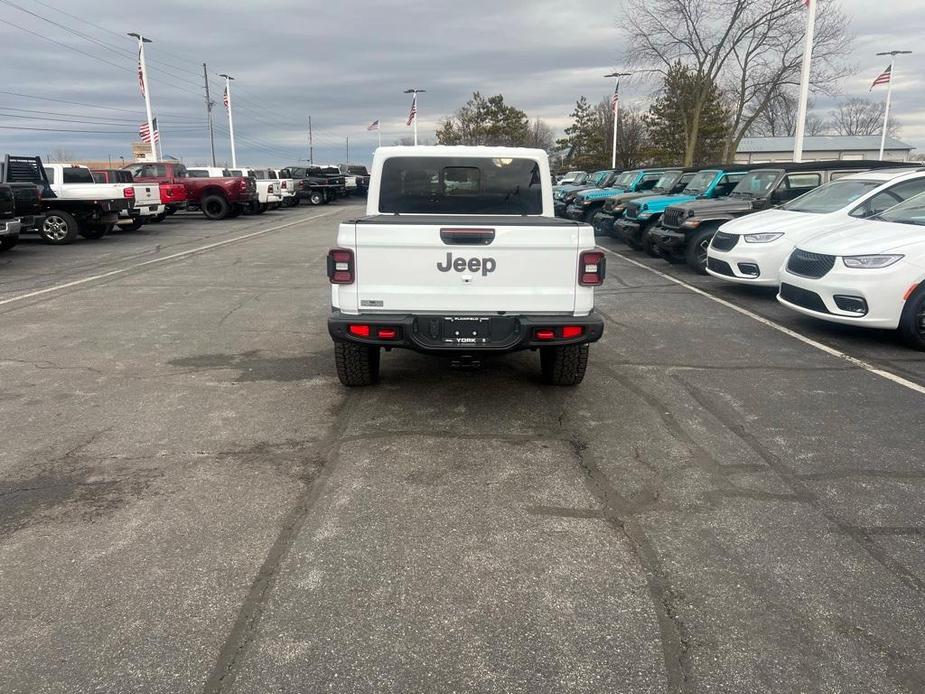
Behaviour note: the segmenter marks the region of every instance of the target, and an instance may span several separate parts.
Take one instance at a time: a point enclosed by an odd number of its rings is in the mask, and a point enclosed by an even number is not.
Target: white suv
[[[851,220],[875,215],[907,199],[925,191],[925,169],[908,169],[880,169],[847,175],[812,190],[779,207],[739,218],[723,224],[713,238],[707,252],[707,272],[714,277],[734,283],[776,287],[780,284],[779,269],[793,249],[807,239],[828,230],[842,227]]]

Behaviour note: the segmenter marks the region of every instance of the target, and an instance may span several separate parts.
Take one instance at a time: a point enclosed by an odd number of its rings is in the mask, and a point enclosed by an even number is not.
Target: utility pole
[[[234,134],[233,124],[232,105],[230,83],[234,78],[224,73],[218,76],[224,77],[226,82],[224,100],[228,114],[231,149],[232,161],[232,168],[237,168],[236,163],[236,156]]]
[[[308,116],[309,134],[309,160],[310,166],[313,166],[313,145],[312,126],[311,115]]]
[[[877,53],[878,56],[887,55],[891,56],[891,60],[889,70],[890,74],[888,84],[888,89],[885,107],[884,117],[879,154],[879,160],[883,161],[883,156],[888,126],[888,121],[891,103],[891,96],[894,73],[895,56],[903,54],[911,54],[911,51],[897,50]]]
[[[206,63],[203,63],[203,68],[205,88],[205,97],[207,109],[212,167],[216,167],[216,162],[213,123],[213,108],[214,104],[211,100],[210,95],[210,90]]]
[[[140,88],[145,101],[148,130],[150,139],[151,155],[153,161],[157,161],[158,157],[155,142],[155,130],[154,126],[149,86],[147,77],[144,48],[144,43],[151,43],[151,40],[138,33],[129,32],[128,35],[137,39],[139,48],[139,63],[138,67]]]
[[[349,169],[349,137],[346,137],[346,158],[345,163]]]
[[[412,102],[407,125],[414,125],[414,146],[418,146],[417,105],[417,96],[420,92],[425,94],[426,90],[420,89],[408,89],[404,90],[404,94],[412,94]]]
[[[619,87],[620,77],[629,76],[633,73],[621,72],[615,72],[604,76],[607,78],[616,78],[615,88],[612,96],[611,103],[614,119],[612,137],[612,160],[611,165],[612,169],[616,169],[616,161],[617,141],[618,127],[619,105]]]
[[[817,0],[803,0],[807,10],[807,15],[801,71],[801,78],[797,117],[795,128],[793,162],[802,162],[806,115],[809,95],[811,66]]]

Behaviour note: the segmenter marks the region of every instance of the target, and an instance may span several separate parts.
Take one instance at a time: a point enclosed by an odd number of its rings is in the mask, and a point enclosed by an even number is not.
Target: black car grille
[[[834,266],[835,256],[818,254],[807,252],[800,249],[795,249],[790,256],[788,260],[787,267],[788,271],[800,276],[817,279],[826,275]]]
[[[785,300],[795,305],[811,310],[823,313],[829,313],[823,300],[817,293],[785,283],[782,283],[780,287],[780,296]]]
[[[721,251],[728,251],[735,247],[741,236],[734,234],[730,234],[719,231],[717,231],[713,237],[711,245],[714,249]]]
[[[664,213],[662,217],[662,224],[667,227],[674,228],[679,228],[686,217],[686,210],[679,208],[673,208],[669,207]]]
[[[734,277],[735,275],[731,267],[727,262],[717,259],[708,256],[707,263],[707,268],[719,274]]]
[[[636,219],[640,211],[641,207],[638,203],[631,202],[626,205],[624,213],[624,217],[631,219]]]

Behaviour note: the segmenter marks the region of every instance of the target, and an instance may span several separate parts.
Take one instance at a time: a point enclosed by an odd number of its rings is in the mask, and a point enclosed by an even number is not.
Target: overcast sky
[[[222,73],[231,73],[238,165],[291,164],[308,157],[307,122],[312,115],[316,162],[343,162],[348,136],[351,162],[368,162],[378,139],[366,129],[372,120],[381,119],[383,144],[391,144],[412,131],[405,125],[410,101],[401,91],[412,86],[428,90],[419,99],[419,133],[431,139],[437,120],[464,103],[475,89],[487,94],[503,93],[506,101],[546,120],[558,131],[565,127],[575,100],[583,94],[594,100],[605,97],[613,86],[601,76],[619,65],[625,38],[619,31],[619,0],[466,0],[359,0],[321,3],[316,0],[225,0],[221,2],[161,0],[155,3],[95,0],[0,0],[0,152],[47,155],[59,148],[82,158],[130,157],[132,136],[145,114],[135,72],[135,46],[125,31],[143,32],[155,41],[148,46],[150,88],[166,153],[190,163],[208,163],[209,150],[203,92],[202,61],[208,62],[215,110],[217,159],[230,162],[226,112],[222,106]],[[844,94],[866,96],[870,83],[889,61],[873,54],[879,50],[918,49],[925,32],[922,0],[884,0],[873,7],[867,0],[842,0],[842,6],[852,18],[857,73],[843,84]],[[901,138],[925,151],[925,49],[898,62],[893,97]],[[654,85],[637,82],[623,88],[621,103],[646,106]],[[878,88],[873,96],[883,98],[886,89]],[[141,6],[151,10],[142,21]]]

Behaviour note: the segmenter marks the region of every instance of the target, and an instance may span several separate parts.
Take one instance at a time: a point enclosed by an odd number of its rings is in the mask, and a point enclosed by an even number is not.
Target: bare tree
[[[555,136],[551,127],[544,121],[539,118],[535,118],[530,125],[530,131],[526,146],[542,149],[548,152],[555,150]]]
[[[47,154],[49,161],[56,162],[67,162],[75,160],[77,158],[75,153],[71,150],[60,146],[54,148]]]
[[[792,137],[795,133],[798,104],[796,95],[790,90],[782,90],[770,99],[767,107],[753,122],[747,133],[749,137]],[[805,135],[814,136],[825,134],[828,126],[824,120],[810,110],[807,114],[805,125]],[[813,109],[812,99],[807,108]]]
[[[798,82],[802,55],[805,15],[802,0],[650,0],[642,4],[624,0],[626,7],[622,25],[631,38],[626,58],[634,66],[664,74],[677,60],[692,68],[705,85],[718,85],[728,100],[731,125],[724,148],[724,159],[731,159],[741,139],[779,91]],[[817,91],[829,94],[844,72],[840,59],[850,49],[846,17],[835,7],[835,0],[822,0],[817,17],[813,55],[813,84]],[[695,100],[685,118],[685,164],[692,163],[701,125],[701,115],[706,98],[704,89],[703,98]]]
[[[838,104],[830,113],[830,127],[837,135],[853,136],[878,135],[882,132],[885,104],[860,97],[854,97],[845,100]],[[895,136],[899,127],[891,114],[887,130],[889,135]]]

